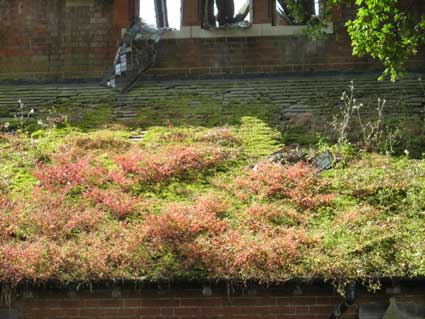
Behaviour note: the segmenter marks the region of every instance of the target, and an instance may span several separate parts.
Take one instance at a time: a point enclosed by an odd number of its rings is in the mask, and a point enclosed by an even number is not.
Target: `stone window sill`
[[[164,34],[161,38],[168,39],[177,39],[200,38],[215,38],[238,37],[255,37],[278,36],[284,36],[299,35],[303,34],[304,26],[273,26],[269,24],[254,24],[250,27],[245,29],[230,29],[226,30],[218,29],[204,29],[199,26],[185,26],[180,29],[182,30],[171,31]],[[328,34],[333,34],[333,23],[329,23],[324,32]]]

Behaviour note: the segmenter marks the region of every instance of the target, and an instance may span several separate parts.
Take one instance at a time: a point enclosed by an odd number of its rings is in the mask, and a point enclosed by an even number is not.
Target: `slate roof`
[[[182,96],[190,96],[190,103],[195,106],[206,99],[210,99],[216,103],[227,105],[234,103],[249,103],[273,105],[279,107],[281,118],[293,114],[308,112],[318,115],[328,116],[334,112],[342,92],[348,89],[350,81],[354,81],[356,99],[375,100],[379,97],[387,100],[387,109],[397,114],[401,108],[407,108],[410,114],[418,114],[423,112],[425,105],[425,90],[419,79],[421,74],[412,74],[400,81],[395,83],[377,81],[377,74],[345,74],[337,75],[259,77],[232,78],[226,79],[185,79],[142,82],[128,94],[123,94],[105,87],[100,87],[98,83],[24,84],[14,84],[0,83],[0,121],[6,121],[12,118],[18,108],[17,100],[21,99],[25,104],[42,111],[46,105],[74,104],[93,106],[109,103],[115,107],[114,114],[115,119],[124,120],[135,116],[140,109],[149,104],[158,100],[172,100]]]

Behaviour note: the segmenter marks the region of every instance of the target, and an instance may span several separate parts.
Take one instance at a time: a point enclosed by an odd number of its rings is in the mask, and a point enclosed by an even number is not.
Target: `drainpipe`
[[[357,298],[356,291],[355,283],[351,283],[346,289],[344,297],[344,301],[336,306],[334,312],[330,315],[329,319],[337,319],[339,318],[353,305]]]

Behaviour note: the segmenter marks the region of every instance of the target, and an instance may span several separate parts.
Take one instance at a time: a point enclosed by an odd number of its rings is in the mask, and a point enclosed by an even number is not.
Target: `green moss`
[[[14,194],[11,196],[20,198],[27,195],[31,193],[34,187],[37,183],[37,180],[33,176],[30,171],[29,167],[19,167],[12,164],[14,163],[6,163],[4,161],[0,168],[0,176],[3,181],[3,185],[4,191]]]
[[[113,108],[112,104],[100,104],[90,107],[85,106],[83,107],[73,107],[65,109],[64,112],[65,114],[69,114],[69,119],[70,125],[77,127],[84,130],[89,130],[91,129],[104,127],[108,124],[110,124],[114,122],[112,114]]]
[[[254,117],[246,117],[241,117],[241,125],[236,130],[236,135],[242,142],[245,154],[249,157],[258,158],[264,157],[270,155],[282,147],[282,138],[280,133],[278,130],[270,128],[266,123],[259,119]]]
[[[118,168],[113,158],[134,148],[154,152],[163,147],[179,144],[195,147],[206,145],[228,152],[230,157],[213,167],[162,181],[149,183],[135,182],[124,193],[149,204],[148,212],[142,209],[126,221],[118,220],[108,213],[92,231],[81,229],[75,230],[62,240],[83,242],[88,237],[91,244],[114,238],[125,240],[129,228],[146,225],[149,215],[164,214],[164,208],[171,204],[192,205],[202,195],[213,194],[230,207],[218,218],[225,220],[229,229],[247,231],[244,240],[253,242],[260,237],[249,227],[276,231],[276,235],[297,230],[296,256],[279,269],[270,278],[263,274],[265,264],[258,264],[247,272],[232,274],[244,278],[258,274],[259,279],[303,277],[315,276],[328,279],[360,278],[366,280],[374,276],[425,275],[425,237],[423,216],[425,197],[425,161],[358,152],[350,145],[319,145],[319,151],[329,150],[342,156],[344,163],[329,171],[320,173],[317,178],[330,184],[319,191],[335,195],[331,202],[316,207],[303,209],[283,197],[279,199],[251,194],[254,190],[245,198],[238,196],[237,178],[251,174],[250,166],[281,148],[286,143],[312,144],[316,142],[315,138],[299,128],[289,129],[282,133],[275,123],[275,108],[253,104],[224,104],[220,101],[213,101],[197,96],[188,96],[143,104],[137,108],[137,118],[116,123],[113,107],[105,101],[89,108],[78,104],[60,105],[57,109],[70,114],[69,127],[36,130],[30,135],[18,135],[0,139],[0,191],[2,195],[28,203],[38,182],[33,175],[35,160],[47,163],[53,162],[55,152],[71,152],[80,156],[90,155],[108,170]],[[150,278],[203,278],[216,275],[211,273],[209,265],[187,264],[187,258],[168,242],[155,250],[141,244],[127,254],[144,265],[131,270],[118,268],[120,263],[113,263],[113,272],[106,274],[118,278],[134,278],[141,275]],[[263,220],[259,216],[256,224],[251,224],[248,211],[252,204],[269,204],[279,208],[282,215]],[[17,240],[38,236],[38,228],[24,222],[16,231]],[[80,185],[73,190],[66,199],[72,204],[84,202],[85,187]],[[72,269],[58,277],[68,280],[88,279],[82,269]],[[108,180],[101,187],[114,190],[121,187]],[[82,253],[81,259],[88,263],[93,256]],[[205,240],[209,234],[202,233],[196,240]],[[134,136],[143,136],[142,140],[130,141]],[[288,210],[295,213],[299,219],[287,214]],[[115,130],[105,129],[105,125],[115,126]],[[269,252],[270,248],[267,242],[264,252]],[[196,243],[189,235],[190,244]],[[152,244],[154,236],[146,243]],[[90,209],[98,208],[92,203]]]
[[[257,117],[268,123],[276,123],[275,118],[278,111],[277,107],[269,105],[260,105],[256,103],[249,103],[245,104],[241,103],[226,103],[221,100],[212,100],[206,97],[200,96],[179,96],[172,100],[158,100],[145,104],[139,106],[139,113],[136,119],[126,122],[132,126],[138,126],[146,128],[159,125],[166,126],[198,126],[209,127],[229,125],[237,125],[241,124],[241,119],[245,116]]]

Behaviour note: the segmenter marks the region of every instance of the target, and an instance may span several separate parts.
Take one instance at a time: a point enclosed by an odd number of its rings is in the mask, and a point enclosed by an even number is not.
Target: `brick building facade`
[[[365,58],[361,59],[353,57],[349,39],[345,31],[344,22],[352,16],[353,8],[346,5],[336,8],[333,13],[333,22],[327,29],[328,36],[326,40],[313,41],[302,35],[302,26],[274,25],[274,0],[252,0],[252,24],[249,28],[241,30],[206,30],[202,28],[202,0],[182,0],[181,7],[182,30],[167,33],[159,46],[159,57],[155,65],[149,72],[153,75],[187,75],[261,73],[289,73],[323,71],[362,71],[379,69],[380,66]],[[0,0],[0,79],[31,79],[100,78],[109,70],[123,31],[132,19],[142,11],[137,0]],[[411,67],[418,71],[424,68],[423,56],[419,55],[411,60]]]

